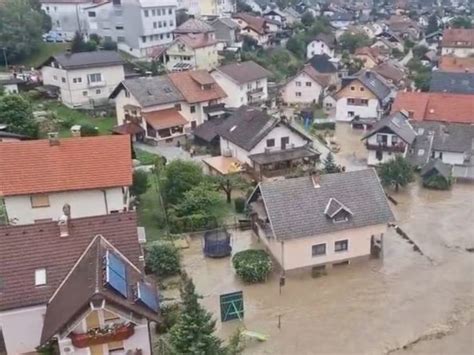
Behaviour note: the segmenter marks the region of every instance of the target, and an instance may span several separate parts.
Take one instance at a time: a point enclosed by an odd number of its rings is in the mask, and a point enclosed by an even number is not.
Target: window
[[[172,12],[172,8],[169,8],[168,13],[170,15],[172,15],[173,11]]]
[[[341,241],[336,241],[335,244],[334,248],[335,252],[347,251],[348,249],[348,240],[339,240]]]
[[[351,91],[355,91],[355,87],[353,86],[351,86],[350,89]]]
[[[102,80],[101,73],[93,73],[95,74],[90,74],[88,75],[88,79],[89,83],[94,83],[103,81]]]
[[[123,91],[125,92],[125,97],[129,98],[130,96],[130,92],[127,90]]]
[[[326,255],[326,245],[324,242],[323,244],[319,244],[315,245],[312,246],[312,255],[313,257],[316,256]]]
[[[161,28],[162,28],[162,21],[158,21],[158,27]]]
[[[312,85],[312,83],[310,82],[306,82],[306,87],[311,87]]]
[[[123,30],[124,28],[124,26],[119,25],[115,27],[117,31],[118,30]]]
[[[82,94],[84,96],[88,96],[88,91],[83,91]]]
[[[96,13],[93,11],[89,11],[88,13],[88,17],[96,17]]]
[[[42,268],[44,269],[36,269],[35,272],[35,286],[39,286],[46,285],[47,278],[46,277],[46,269]]]
[[[365,89],[364,87],[360,87],[360,89],[358,89],[362,92],[366,90]]]
[[[142,42],[145,43],[146,43],[146,36],[142,36]]]
[[[301,82],[300,81],[296,81],[295,83],[296,87],[301,87]]]
[[[250,83],[248,84],[247,85],[247,89],[249,89],[249,91],[252,87],[251,83]]]
[[[195,113],[196,112],[196,108],[195,105],[191,105],[193,106],[190,106],[190,113]]]
[[[82,82],[82,78],[78,77],[79,78],[73,78],[73,83],[81,83]]]
[[[54,75],[53,78],[56,82],[57,80],[58,79],[56,75]]]
[[[353,111],[348,111],[348,117],[353,117],[355,114]]]
[[[118,36],[117,38],[117,42],[122,43],[120,42],[125,42],[125,37],[123,36]]]
[[[266,142],[266,146],[269,147],[274,147],[275,145],[275,140],[273,139],[267,139]]]
[[[289,143],[289,137],[281,137],[281,149],[286,149],[286,147]]]
[[[377,134],[376,139],[377,139],[377,143],[382,144],[387,144],[387,135],[379,134]]]
[[[148,10],[144,10],[144,16],[147,17],[149,16],[149,11]]]
[[[391,144],[393,145],[397,145],[399,141],[398,136],[394,135],[392,135],[391,138]]]
[[[157,22],[153,22],[153,28],[156,29],[157,27]]]
[[[174,24],[172,20],[169,21],[169,25],[171,28]]]
[[[154,8],[152,11],[152,16],[156,16],[156,11]]]
[[[96,92],[97,95],[101,94],[101,90],[99,89],[97,89]]]
[[[39,194],[37,195],[32,195],[31,198],[31,204],[32,208],[37,208],[48,207],[50,206],[49,201],[49,196],[44,194]]]
[[[62,83],[66,83],[66,78],[62,77],[61,79]]]
[[[181,111],[181,104],[177,103],[179,104],[175,104],[175,108],[179,111]]]
[[[301,95],[301,92],[295,92],[295,96],[297,97],[301,97],[302,93]]]
[[[410,118],[414,118],[414,111],[408,111],[408,117]]]
[[[382,161],[383,157],[383,152],[381,150],[377,150],[376,153],[376,158],[378,161]]]
[[[195,130],[194,129],[196,128],[197,124],[195,120],[191,121],[191,129]]]

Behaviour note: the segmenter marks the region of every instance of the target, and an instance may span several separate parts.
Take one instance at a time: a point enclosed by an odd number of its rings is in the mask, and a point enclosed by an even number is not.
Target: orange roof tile
[[[172,109],[158,110],[160,111],[144,112],[142,113],[147,123],[149,123],[153,128],[158,130],[163,129],[184,125],[188,123],[186,119],[181,115],[177,109],[171,108]]]
[[[265,32],[265,19],[261,17],[254,16],[248,13],[237,13],[233,15],[233,18],[237,19],[241,19],[242,21],[246,22],[248,26],[256,32],[260,34],[264,34]]]
[[[193,49],[201,48],[217,44],[218,42],[217,40],[213,39],[207,34],[200,33],[196,34],[192,34],[190,33],[188,34],[180,35],[176,39],[177,42],[181,42],[185,44]]]
[[[458,28],[460,29],[445,29],[443,32],[442,43],[442,47],[449,47],[470,48],[474,48],[474,29],[464,29]]]
[[[50,145],[48,140],[37,140],[0,143],[0,196],[5,196],[78,190],[102,188],[121,186],[128,186],[132,184],[132,168],[130,138],[127,134],[123,136],[111,136],[89,137],[60,139],[59,145]]]
[[[450,72],[467,72],[474,73],[474,57],[467,57],[463,58],[452,56],[442,56],[439,61],[439,70]]]
[[[410,117],[416,120],[423,121],[438,121],[454,123],[474,123],[474,100],[472,95],[453,94],[445,93],[432,93],[410,92],[399,92],[396,97],[392,107],[392,113],[402,110],[406,110],[410,113]]]
[[[177,72],[168,74],[169,78],[185,98],[188,103],[193,103],[202,102],[224,98],[227,96],[221,87],[219,86],[208,72],[204,70],[198,70],[196,71],[191,71]],[[205,89],[201,87],[205,81],[206,85],[210,85],[210,88]]]

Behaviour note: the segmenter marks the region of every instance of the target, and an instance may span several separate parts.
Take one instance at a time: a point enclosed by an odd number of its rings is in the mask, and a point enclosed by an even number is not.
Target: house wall
[[[307,59],[311,59],[314,55],[319,55],[326,54],[331,57],[334,57],[334,50],[328,47],[327,44],[322,41],[318,40],[312,40],[307,46]]]
[[[358,115],[362,118],[369,118],[378,117],[379,114],[378,110],[380,106],[379,100],[375,96],[375,95],[366,88],[358,81],[354,81],[349,84],[337,94],[336,113],[336,120],[350,122],[353,117]],[[363,106],[349,105],[347,102],[347,98],[362,99],[368,99],[368,106]],[[351,112],[354,114],[349,114]]]
[[[444,47],[443,46],[441,55],[454,55],[454,56],[463,58],[468,57],[474,55],[474,48],[462,48],[448,47]]]
[[[0,89],[2,89],[3,87],[4,93],[9,94],[16,94],[19,92],[17,84],[3,84],[5,85],[0,85]]]
[[[107,102],[110,94],[120,82],[124,80],[124,70],[122,65],[114,65],[116,66],[90,68],[71,70],[67,70],[46,66],[42,68],[42,75],[44,84],[56,86],[60,88],[61,101],[68,107],[90,106],[92,100],[96,102]],[[102,81],[98,83],[88,83],[88,74],[100,73],[102,76]],[[73,83],[76,78],[81,78],[81,82]]]
[[[314,102],[318,103],[319,98],[323,88],[320,84],[305,73],[301,71],[296,77],[291,80],[283,87],[281,92],[282,100],[286,103],[292,104],[293,103],[302,103],[309,104]],[[312,86],[306,86],[308,82]],[[297,96],[297,92],[301,94],[300,96]],[[300,82],[299,86],[296,85]]]
[[[70,205],[71,209],[71,217],[75,218],[108,214],[112,211],[122,211],[127,205],[124,201],[124,195],[122,191],[122,187],[115,187],[102,190],[97,189],[91,190],[81,190],[61,192],[49,193],[49,207],[42,207],[32,208],[30,195],[7,196],[3,198],[8,217],[11,220],[16,218],[15,224],[28,224],[33,223],[37,220],[50,218],[57,221],[63,213],[63,207],[66,203]]]
[[[381,156],[381,160],[377,159],[376,152],[375,150],[368,150],[367,165],[371,166],[375,166],[389,161],[394,159],[394,158],[401,153],[382,151]],[[402,154],[402,156],[406,156],[406,152]]]
[[[263,92],[258,101],[263,101],[267,100],[268,96],[268,91],[267,78],[265,78],[258,80],[242,84],[241,85],[236,82],[227,76],[217,70],[211,71],[211,75],[218,84],[224,91],[228,96],[223,100],[227,107],[232,107],[237,108],[243,105],[247,105],[249,103],[248,96],[248,92],[254,89],[259,88],[263,88]]]
[[[359,59],[363,62],[363,68],[368,69],[370,69],[376,66],[377,64],[371,57],[364,54],[355,55],[355,57]]]
[[[35,353],[35,349],[39,344],[43,325],[43,321],[46,310],[46,305],[22,308],[9,311],[0,312],[0,328],[3,334],[7,354],[21,354],[30,352]]]
[[[86,9],[83,10],[84,14],[83,15],[86,21],[87,35],[96,34],[107,40],[111,40],[115,42],[125,42],[125,24],[123,14],[123,8],[119,5],[115,5],[111,2],[108,2],[101,5]]]
[[[464,153],[450,152],[442,151],[444,152],[438,151],[433,151],[434,157],[435,158],[441,158],[444,163],[454,165],[463,165],[464,163],[464,157],[465,159]]]
[[[59,3],[55,0],[50,2],[46,1],[41,3],[41,8],[51,17],[52,25],[52,31],[58,32],[67,37],[72,38],[76,31],[80,31],[86,29],[86,22],[83,16],[82,8],[92,5],[92,1],[82,4],[74,4],[73,2],[67,3]]]
[[[283,266],[285,270],[289,270],[337,262],[364,256],[370,255],[370,251],[371,235],[378,237],[387,230],[386,224],[380,224],[361,228],[349,229],[332,233],[317,235],[312,237],[287,240],[284,243],[284,257]],[[318,244],[326,243],[326,255],[312,257],[312,246]],[[334,242],[348,239],[348,251],[334,252]],[[273,253],[272,249],[269,250]]]

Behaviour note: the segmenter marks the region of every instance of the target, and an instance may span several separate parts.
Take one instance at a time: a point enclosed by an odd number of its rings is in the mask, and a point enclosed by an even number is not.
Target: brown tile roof
[[[36,305],[46,304],[50,298],[96,235],[100,234],[110,242],[126,257],[135,265],[140,268],[141,263],[138,258],[141,254],[138,242],[136,212],[128,212],[108,215],[74,219],[70,221],[70,232],[68,237],[60,237],[60,230],[57,222],[47,222],[39,224],[21,225],[16,226],[8,225],[0,226],[0,278],[2,282],[0,302],[0,311]],[[47,286],[35,286],[35,270],[46,268]]]
[[[443,32],[442,43],[442,47],[449,47],[470,48],[474,48],[474,29],[445,29]]]
[[[128,136],[115,136],[88,137],[60,139],[59,145],[50,145],[48,140],[38,140],[15,142],[5,142],[0,145],[0,196],[4,196],[100,188],[123,186],[128,186],[132,184],[132,169],[130,140]]]
[[[242,21],[246,22],[251,29],[260,34],[265,34],[265,19],[261,17],[254,16],[250,14],[246,13],[237,13],[233,15],[233,18],[237,19],[241,19]]]
[[[437,121],[455,123],[474,123],[474,101],[471,95],[440,93],[403,92],[402,92],[399,91],[392,106],[392,113],[403,110],[410,112],[410,118],[420,121]]]
[[[402,69],[388,62],[383,62],[371,69],[376,72],[383,77],[388,80],[390,80],[394,83],[398,83],[406,78],[406,75]]]
[[[150,112],[143,112],[142,114],[146,122],[150,124],[156,130],[169,128],[177,126],[181,126],[188,123],[186,119],[180,114],[178,110],[174,108]]]
[[[125,135],[132,135],[142,133],[144,133],[144,129],[140,126],[137,124],[132,122],[128,122],[121,125],[116,126],[112,129],[113,133]]]
[[[219,86],[211,75],[206,70],[197,70],[195,71],[188,71],[171,73],[167,75],[171,81],[184,97],[188,103],[195,103],[202,102],[224,98],[227,96],[223,89]],[[204,89],[200,86],[212,84],[209,89]]]
[[[200,33],[196,34],[189,33],[189,34],[180,35],[180,36],[176,38],[176,42],[181,42],[193,49],[196,49],[205,47],[217,44],[218,42],[217,40],[213,39],[207,34]]]
[[[308,75],[311,78],[317,82],[323,87],[329,86],[330,78],[331,80],[330,75],[321,74],[313,68],[311,64],[306,64],[301,71]]]
[[[379,49],[376,47],[362,47],[356,49],[355,54],[356,56],[360,55],[364,55],[368,56],[376,63],[380,63],[381,60],[380,57],[381,54]]]
[[[474,73],[474,57],[469,57],[463,58],[452,56],[441,56],[439,63],[439,70],[450,72],[467,72]]]
[[[253,81],[265,78],[271,77],[273,74],[269,71],[258,64],[252,61],[241,62],[233,63],[221,66],[216,69],[240,84],[244,84]]]
[[[145,281],[143,271],[121,255],[119,251],[103,236],[97,235],[84,251],[80,259],[70,272],[68,276],[49,301],[42,331],[41,342],[42,346],[58,333],[64,331],[66,326],[77,320],[90,306],[91,301],[97,302],[106,300],[106,307],[112,306],[124,312],[134,318],[139,318],[143,317],[150,320],[158,321],[158,313],[135,299],[135,293],[130,291],[135,289],[138,282],[146,282],[152,288],[158,304],[158,297],[156,293],[156,286],[152,283]],[[106,284],[104,269],[104,260],[108,253],[112,253],[125,265],[128,290],[126,298],[118,294]]]

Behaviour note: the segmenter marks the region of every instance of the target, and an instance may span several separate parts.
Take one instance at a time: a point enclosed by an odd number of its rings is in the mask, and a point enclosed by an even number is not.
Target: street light
[[[8,62],[6,52],[6,47],[1,48],[3,49],[4,60],[6,69],[8,72]]]

